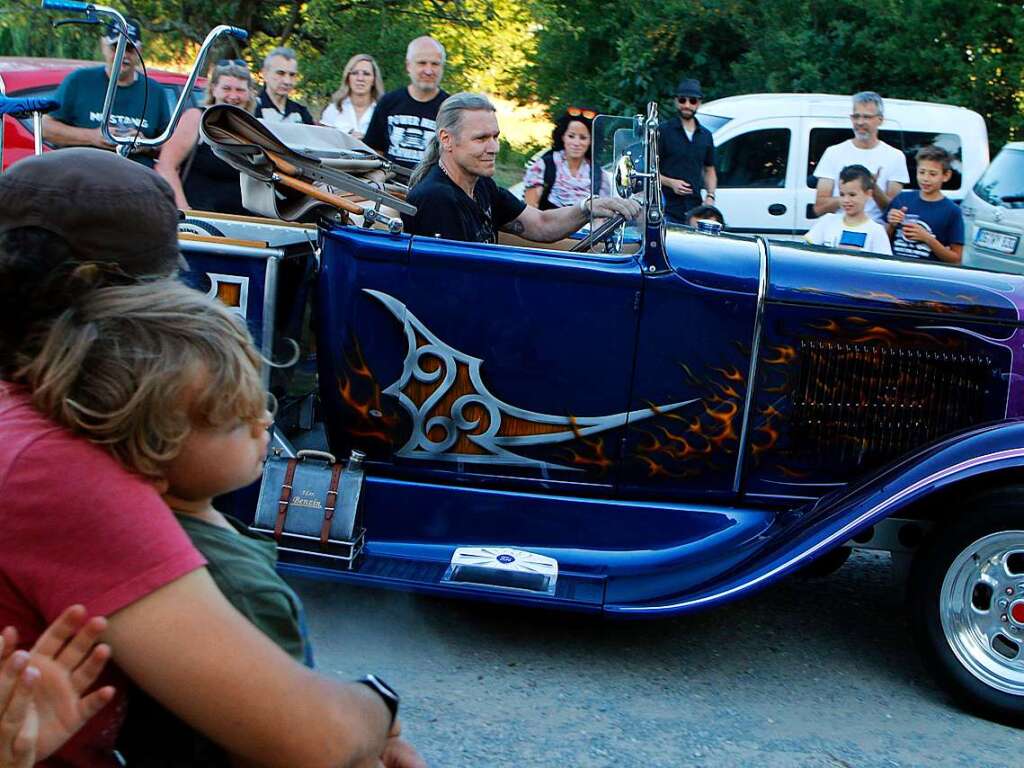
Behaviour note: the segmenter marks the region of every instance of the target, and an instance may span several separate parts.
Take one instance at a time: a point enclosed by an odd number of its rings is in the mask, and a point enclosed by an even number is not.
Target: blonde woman
[[[330,103],[325,109],[321,118],[321,124],[349,134],[358,139],[362,139],[368,128],[378,100],[385,91],[383,81],[378,64],[369,54],[356,54],[350,58],[343,71],[341,86],[333,95]]]
[[[216,157],[209,146],[199,140],[199,125],[203,109],[190,109],[184,113],[172,136],[163,147],[156,168],[173,189],[177,206],[181,209],[192,209],[237,214],[247,213],[242,204],[238,172]],[[252,112],[255,105],[255,91],[252,76],[246,62],[239,60],[221,60],[211,70],[204,105],[229,104]]]

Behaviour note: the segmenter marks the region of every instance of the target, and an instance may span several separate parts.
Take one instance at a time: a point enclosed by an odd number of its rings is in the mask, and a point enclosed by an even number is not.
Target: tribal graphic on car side
[[[363,288],[365,292],[382,303],[403,326],[407,348],[400,377],[383,390],[383,394],[394,397],[411,418],[412,426],[410,437],[394,454],[401,457],[458,462],[515,465],[578,470],[515,453],[516,448],[569,442],[675,410],[699,400],[694,399],[602,416],[561,416],[525,410],[504,402],[490,392],[481,377],[481,360],[455,349],[437,337],[399,300],[383,292]]]

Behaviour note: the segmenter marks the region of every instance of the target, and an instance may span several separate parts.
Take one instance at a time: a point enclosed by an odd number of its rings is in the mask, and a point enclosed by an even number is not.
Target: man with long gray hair
[[[403,216],[406,232],[468,242],[495,243],[499,229],[536,242],[552,242],[565,238],[589,221],[591,210],[597,218],[621,214],[630,220],[639,214],[640,206],[632,200],[596,197],[584,199],[577,205],[543,211],[527,205],[493,181],[500,132],[494,107],[484,95],[462,92],[449,97],[441,106],[437,116],[437,129],[411,179],[408,201],[419,209],[414,216]]]

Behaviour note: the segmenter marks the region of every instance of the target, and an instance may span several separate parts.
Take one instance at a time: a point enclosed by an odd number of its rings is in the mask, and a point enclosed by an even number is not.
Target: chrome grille
[[[877,465],[946,434],[985,420],[985,401],[993,375],[992,359],[982,355],[923,349],[808,340],[801,342],[799,376],[793,397],[793,427],[796,444],[812,453],[822,462],[855,462],[859,465]]]

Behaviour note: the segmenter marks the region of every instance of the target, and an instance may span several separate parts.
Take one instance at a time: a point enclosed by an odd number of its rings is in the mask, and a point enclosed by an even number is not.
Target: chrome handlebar
[[[111,133],[109,121],[117,88],[117,75],[120,71],[127,45],[127,23],[122,13],[111,7],[73,0],[42,0],[41,6],[45,10],[55,10],[85,14],[82,22],[99,23],[98,16],[107,16],[121,33],[118,37],[103,106],[100,130],[107,141],[116,146],[119,154],[125,156],[136,146],[157,147],[165,143],[173,133],[190,100],[192,90],[205,62],[206,57],[217,39],[226,34],[242,41],[248,40],[248,34],[245,30],[228,25],[219,25],[209,32],[200,49],[195,62],[174,108],[168,125],[160,135],[153,138],[147,138],[140,135],[132,136],[116,136]]]

